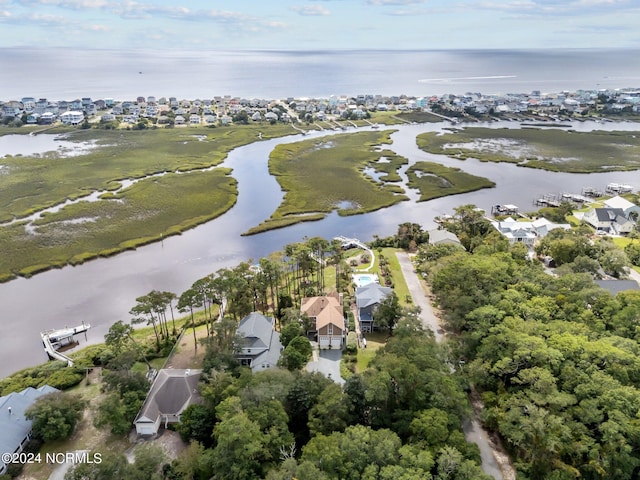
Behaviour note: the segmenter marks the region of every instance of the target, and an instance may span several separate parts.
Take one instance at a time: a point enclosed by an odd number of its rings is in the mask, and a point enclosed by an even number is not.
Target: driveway
[[[419,316],[425,328],[433,332],[436,342],[442,342],[444,333],[434,312],[430,302],[423,289],[420,279],[414,270],[414,267],[407,253],[399,251],[396,255],[399,261],[401,269],[413,301],[414,305],[420,307],[421,311]]]
[[[409,290],[414,304],[421,309],[420,318],[424,327],[433,332],[436,342],[441,343],[444,339],[444,333],[434,312],[430,302],[423,288],[420,280],[407,253],[398,251],[397,255],[405,281]],[[481,456],[481,466],[483,471],[497,480],[506,480],[506,478],[513,478],[510,473],[504,476],[496,458],[500,454],[493,446],[486,431],[482,427],[476,418],[472,418],[463,422],[462,426],[465,437],[467,441],[478,445]]]
[[[314,345],[312,361],[307,364],[307,371],[312,372],[319,372],[328,378],[341,385],[345,384],[345,380],[340,376],[340,364],[342,356],[342,350],[319,350],[316,344]]]

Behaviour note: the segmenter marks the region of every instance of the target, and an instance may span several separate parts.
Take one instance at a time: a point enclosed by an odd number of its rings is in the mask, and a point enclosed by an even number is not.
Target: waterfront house
[[[590,225],[595,228],[597,232],[603,232],[613,234],[625,234],[631,232],[636,224],[627,218],[624,213],[623,209],[619,208],[594,208],[584,214],[583,220]]]
[[[428,231],[429,237],[428,244],[433,245],[450,244],[462,246],[461,242],[456,235],[446,230],[442,229],[434,229]]]
[[[636,205],[622,197],[618,196],[616,196],[604,201],[605,207],[612,208],[618,208],[622,210],[625,217],[629,219],[637,221],[640,215],[640,206]]]
[[[346,333],[344,316],[341,298],[338,292],[335,292],[326,296],[309,297],[303,298],[301,305],[301,312],[307,314],[313,323],[311,329],[307,334],[312,334],[316,336],[320,348],[339,349],[343,347]]]
[[[36,402],[37,399],[50,393],[59,392],[54,388],[46,385],[36,389],[29,387],[19,392],[14,392],[0,398],[0,452],[5,453],[21,453],[32,438],[32,421],[26,419],[24,415],[27,409]],[[0,458],[0,475],[6,473],[7,465]]]
[[[197,385],[201,374],[201,370],[163,369],[158,372],[143,405],[134,422],[135,427],[138,435],[155,435],[161,427],[167,428],[168,424],[179,423],[181,414],[188,406],[202,402],[201,397],[197,389]]]
[[[276,367],[283,347],[280,341],[280,334],[274,330],[274,319],[263,315],[257,312],[253,312],[241,320],[235,334],[239,337],[239,342],[237,346],[235,355],[241,364],[249,367],[255,372],[270,368]]]
[[[355,292],[357,311],[360,327],[362,333],[372,332],[375,328],[374,323],[374,319],[375,313],[380,303],[386,299],[392,292],[391,287],[384,287],[374,282],[357,288]]]
[[[501,222],[491,221],[491,222],[495,229],[499,231],[503,236],[507,238],[510,243],[523,243],[530,248],[535,244],[536,236],[533,226],[531,222],[520,222],[510,217]]]
[[[77,125],[81,123],[84,119],[84,115],[82,111],[69,110],[63,113],[59,117],[61,122],[67,125]]]

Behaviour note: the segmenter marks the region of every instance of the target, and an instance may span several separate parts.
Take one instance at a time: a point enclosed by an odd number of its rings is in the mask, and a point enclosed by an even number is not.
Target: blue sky
[[[98,48],[156,48],[164,50],[215,49],[263,49],[286,50],[338,49],[382,49],[557,48],[640,48],[640,0],[237,0],[233,1],[199,0],[179,1],[173,0],[0,0],[0,47],[33,46],[52,46]]]

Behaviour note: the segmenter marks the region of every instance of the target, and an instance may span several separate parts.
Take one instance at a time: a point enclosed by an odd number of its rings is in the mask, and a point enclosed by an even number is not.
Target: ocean
[[[640,50],[565,50],[413,50],[219,51],[88,50],[59,48],[0,48],[0,101],[19,100],[23,97],[46,98],[50,100],[72,100],[79,97],[133,99],[139,96],[174,97],[192,99],[228,95],[249,98],[279,99],[291,97],[321,97],[366,94],[423,96],[477,92],[488,94],[573,91],[583,89],[640,88],[640,62],[635,61]]]

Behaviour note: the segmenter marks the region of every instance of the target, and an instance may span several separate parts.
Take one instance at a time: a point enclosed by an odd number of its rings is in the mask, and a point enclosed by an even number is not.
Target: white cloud
[[[367,3],[371,5],[409,5],[425,3],[425,0],[368,0]]]
[[[305,6],[297,6],[291,7],[291,9],[301,15],[306,16],[329,16],[330,12],[322,6],[318,5],[309,5]]]

